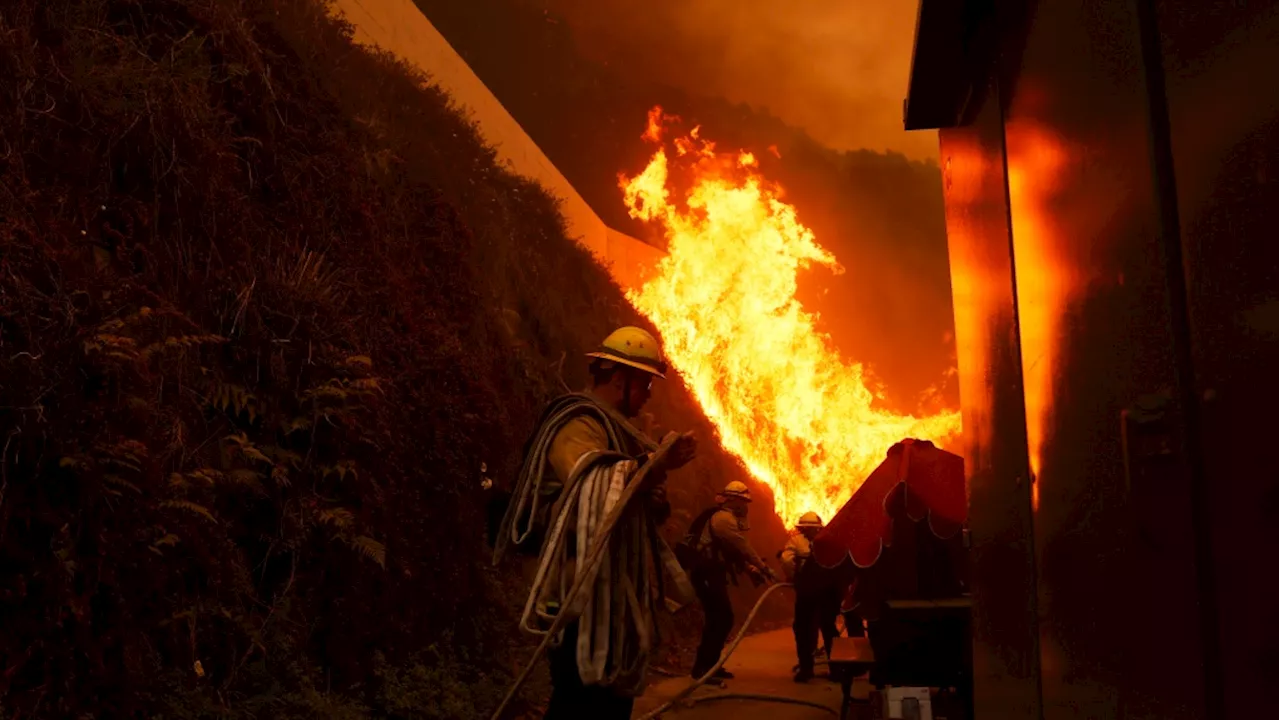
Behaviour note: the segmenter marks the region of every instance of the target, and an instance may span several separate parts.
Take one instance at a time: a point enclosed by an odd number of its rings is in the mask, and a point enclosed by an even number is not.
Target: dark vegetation
[[[305,0],[17,0],[0,8],[0,304],[0,715],[7,718],[466,718],[491,708],[528,650],[511,617],[523,585],[519,567],[490,568],[484,541],[484,476],[504,483],[514,473],[519,448],[545,399],[586,379],[577,358],[619,322],[638,322],[607,275],[566,237],[554,203],[540,188],[504,172],[446,99],[392,60],[352,48],[347,31]],[[673,481],[675,528],[741,469],[706,443],[706,455]],[[711,433],[684,390],[673,381],[653,411],[657,425]],[[535,682],[526,695],[535,705],[544,689]]]
[[[602,218],[613,227],[661,246],[663,240],[628,217],[617,187],[617,173],[640,170],[652,149],[639,140],[647,110],[655,104],[703,127],[703,135],[728,148],[753,149],[766,177],[781,182],[801,218],[845,265],[846,273],[836,281],[821,273],[807,284],[806,305],[820,310],[836,344],[849,358],[871,364],[888,387],[887,399],[898,411],[915,412],[921,391],[936,386],[949,406],[958,407],[958,386],[943,379],[954,363],[954,347],[947,339],[953,326],[940,171],[935,163],[911,161],[899,154],[866,150],[839,152],[824,146],[765,111],[712,96],[696,95],[649,80],[643,66],[614,67],[593,60],[580,51],[569,24],[537,0],[414,0],[422,10]]]

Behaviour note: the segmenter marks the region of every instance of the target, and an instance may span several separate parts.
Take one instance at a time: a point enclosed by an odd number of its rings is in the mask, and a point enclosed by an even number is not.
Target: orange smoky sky
[[[907,87],[918,4],[917,0],[597,0],[541,0],[547,9],[565,18],[583,52],[633,76],[668,84],[692,93],[714,95],[765,109],[832,148],[895,151],[914,159],[937,159],[937,140],[935,132],[905,132],[902,128],[902,109]]]

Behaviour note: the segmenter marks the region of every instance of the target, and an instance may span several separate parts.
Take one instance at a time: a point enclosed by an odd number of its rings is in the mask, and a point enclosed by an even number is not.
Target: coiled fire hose
[[[558,614],[529,661],[492,715],[490,720],[498,720],[503,712],[548,648],[552,640],[564,627],[574,614],[567,608],[573,608],[578,596],[586,586],[588,577],[594,582],[595,569],[599,567],[604,552],[610,543],[611,534],[618,521],[640,488],[644,486],[647,473],[668,453],[678,438],[677,433],[670,433],[651,455],[649,460],[638,471],[632,482],[628,483],[601,525],[595,542],[586,562],[575,576],[573,584],[562,602],[562,611]]]
[[[580,592],[587,586],[586,578],[594,578],[594,568],[598,567],[609,544],[611,532],[632,499],[644,484],[644,476],[670,449],[678,437],[672,432],[650,456],[650,460],[641,467],[633,481],[627,484],[610,512],[605,518],[583,571],[576,574],[572,587],[562,603],[562,608],[571,608]],[[792,583],[777,583],[766,589],[757,600],[733,641],[712,669],[659,707],[643,716],[640,720],[651,720],[669,709],[711,678],[724,664],[744,637],[748,628],[766,599],[772,592],[783,587],[793,587]],[[561,612],[555,619],[532,656],[489,719],[499,720],[502,714],[547,650],[552,640],[571,619],[572,612]],[[751,699],[802,705],[820,708],[835,713],[832,709],[819,703],[778,696],[747,694],[718,694],[693,700],[697,702],[713,699]]]

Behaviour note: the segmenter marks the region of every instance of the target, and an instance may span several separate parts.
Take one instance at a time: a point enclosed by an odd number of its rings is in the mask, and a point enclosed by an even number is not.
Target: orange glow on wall
[[[1067,149],[1061,139],[1029,123],[1010,121],[1006,126],[1009,197],[1026,412],[1028,446],[1033,483],[1039,476],[1047,430],[1053,415],[1056,378],[1061,357],[1062,325],[1066,310],[1074,292],[1071,273],[1059,250],[1067,239],[1060,236],[1056,224],[1054,203],[1069,157]],[[1032,487],[1033,507],[1038,505],[1038,484]]]
[[[987,153],[969,136],[953,136],[946,146],[941,168],[946,196],[947,227],[952,289],[957,375],[964,403],[964,439],[969,473],[979,472],[984,451],[992,442],[992,422],[989,405],[978,400],[989,394],[993,324],[992,309],[999,306],[998,288],[1009,288],[1009,278],[996,276],[982,255],[986,234],[992,231],[983,221],[994,213],[984,206],[993,201],[992,182],[1003,180],[1003,166],[992,168],[1001,158]],[[1002,204],[995,213],[1003,219],[1004,213]]]

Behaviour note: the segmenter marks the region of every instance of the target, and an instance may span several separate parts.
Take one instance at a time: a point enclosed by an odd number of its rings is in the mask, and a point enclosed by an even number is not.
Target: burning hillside
[[[652,280],[628,297],[660,330],[667,353],[718,430],[722,444],[742,460],[753,475],[773,490],[778,514],[788,525],[809,509],[829,520],[896,441],[910,436],[942,443],[958,434],[961,422],[957,411],[918,416],[897,414],[881,408],[860,364],[841,357],[817,326],[817,317],[796,300],[799,270],[816,264],[841,273],[837,258],[818,244],[812,232],[799,222],[794,208],[781,199],[780,190],[760,175],[752,154],[721,152],[694,130],[671,138],[663,122],[673,120],[655,107],[643,138],[658,146],[646,169],[620,181],[631,216],[662,225],[670,251]]]

